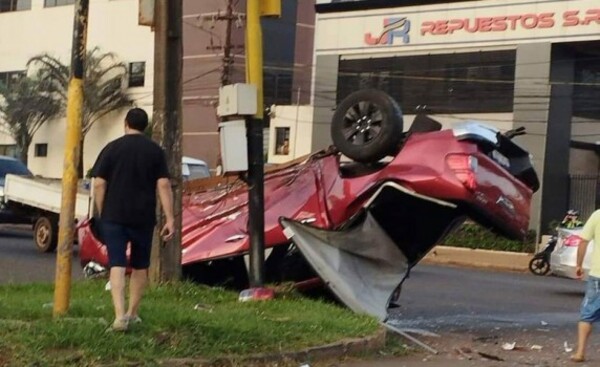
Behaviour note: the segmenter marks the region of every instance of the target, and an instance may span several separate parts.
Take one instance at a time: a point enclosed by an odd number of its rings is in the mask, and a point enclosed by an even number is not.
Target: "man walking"
[[[172,237],[174,230],[173,201],[168,169],[164,152],[158,145],[143,134],[148,124],[148,116],[144,110],[135,107],[127,113],[125,120],[125,135],[111,142],[102,150],[93,168],[95,201],[101,220],[101,232],[108,251],[110,271],[110,283],[115,315],[112,331],[126,331],[130,322],[142,322],[138,315],[138,310],[147,282],[152,240],[156,222],[155,211],[157,190],[166,221],[160,233],[166,241]],[[126,253],[128,242],[131,246],[129,264],[132,269],[129,290],[129,305],[126,311],[125,292],[127,260]]]
[[[600,250],[598,247],[600,243],[600,209],[593,213],[584,226],[580,236],[582,240],[579,244],[577,255],[577,260],[576,275],[581,278],[584,274],[582,266],[589,242],[593,240],[595,245],[591,255],[591,265],[588,277],[585,296],[582,303],[580,313],[580,320],[578,326],[578,344],[576,352],[570,359],[575,362],[581,362],[585,361],[585,351],[588,339],[592,330],[592,324],[600,320]]]

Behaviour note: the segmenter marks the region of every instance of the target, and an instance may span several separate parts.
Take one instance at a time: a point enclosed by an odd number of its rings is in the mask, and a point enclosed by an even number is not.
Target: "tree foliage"
[[[41,126],[48,121],[59,116],[62,112],[64,104],[60,96],[60,92],[55,83],[38,74],[32,77],[24,76],[6,85],[0,82],[0,120],[2,127],[15,141],[20,154],[20,158],[26,165],[28,160],[28,150],[34,136]]]
[[[110,113],[132,105],[132,101],[126,93],[125,85],[127,78],[127,65],[118,60],[114,53],[103,53],[97,47],[87,52],[84,79],[84,91],[81,152],[79,167],[80,178],[83,174],[83,149],[85,136],[97,121]],[[70,72],[70,67],[64,64],[58,59],[46,53],[29,59],[28,65],[35,67],[43,78],[54,84],[64,103],[66,106]]]

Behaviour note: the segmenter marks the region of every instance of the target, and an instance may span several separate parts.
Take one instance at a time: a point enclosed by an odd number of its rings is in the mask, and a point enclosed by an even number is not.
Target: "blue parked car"
[[[5,178],[7,174],[12,174],[26,176],[34,176],[23,163],[14,158],[6,156],[0,156],[0,224],[6,223],[13,224],[31,223],[32,219],[28,216],[22,214],[16,213],[7,207],[4,198],[4,190]]]

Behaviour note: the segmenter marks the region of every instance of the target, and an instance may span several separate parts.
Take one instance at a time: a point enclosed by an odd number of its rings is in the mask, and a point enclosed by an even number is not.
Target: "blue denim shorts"
[[[595,323],[596,321],[600,320],[600,278],[597,278],[589,276],[587,283],[585,296],[582,303],[580,313],[580,321],[591,323]]]
[[[131,244],[129,264],[134,270],[147,269],[150,264],[150,259],[154,226],[132,227],[106,221],[102,221],[101,225],[103,240],[107,247],[110,267],[127,267],[127,244]]]

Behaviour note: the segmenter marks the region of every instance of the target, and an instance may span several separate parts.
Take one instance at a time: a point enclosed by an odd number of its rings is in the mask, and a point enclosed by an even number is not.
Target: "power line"
[[[233,26],[241,27],[242,20],[245,16],[245,14],[234,11],[235,6],[240,2],[237,0],[234,5],[233,0],[227,0],[226,9],[223,15],[220,9],[215,13],[198,15],[197,19],[202,23],[199,25],[184,21],[185,24],[207,33],[211,35],[210,44],[207,48],[207,50],[215,51],[218,50],[223,52],[221,71],[221,85],[225,85],[230,84],[231,70],[236,55],[231,53],[235,49],[243,48],[243,45],[236,45],[232,44],[232,38]],[[209,21],[213,24],[211,28],[214,28],[214,23],[221,21],[226,21],[226,29],[224,38],[211,31],[204,29],[203,25],[205,21]],[[217,38],[219,42],[218,46],[213,44],[213,37]]]
[[[220,70],[221,68],[220,66],[202,73],[193,77],[189,79],[184,81],[183,84],[184,85],[208,75]]]

